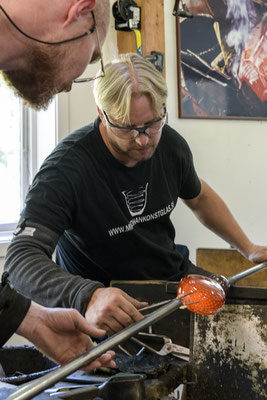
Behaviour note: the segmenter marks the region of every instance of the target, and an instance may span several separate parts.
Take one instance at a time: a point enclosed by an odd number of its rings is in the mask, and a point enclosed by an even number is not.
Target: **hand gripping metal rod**
[[[8,397],[8,400],[25,400],[30,399],[37,395],[47,388],[51,386],[75,371],[91,362],[103,354],[107,351],[112,349],[116,346],[137,333],[141,330],[158,321],[178,309],[182,305],[181,298],[179,299],[174,299],[167,304],[161,307],[155,311],[147,315],[141,320],[131,325],[119,332],[115,334],[67,364],[49,373],[42,377],[23,385],[15,392]],[[186,295],[182,297],[188,296]]]

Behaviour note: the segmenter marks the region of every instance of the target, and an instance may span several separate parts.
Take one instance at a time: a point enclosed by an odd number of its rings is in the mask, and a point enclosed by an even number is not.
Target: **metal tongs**
[[[172,339],[164,335],[155,334],[151,333],[140,332],[139,331],[138,336],[142,336],[143,338],[154,339],[159,342],[163,343],[162,347],[158,350],[137,338],[132,336],[131,340],[135,341],[135,342],[144,347],[150,351],[158,355],[163,356],[170,354],[186,361],[189,361],[189,348],[176,344],[172,343]]]

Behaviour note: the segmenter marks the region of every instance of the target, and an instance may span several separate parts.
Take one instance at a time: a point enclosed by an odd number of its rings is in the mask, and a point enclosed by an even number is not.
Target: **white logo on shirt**
[[[127,190],[122,192],[125,198],[126,204],[129,211],[132,217],[140,215],[144,212],[147,202],[147,194],[148,182],[145,187],[143,186],[140,187],[136,190]]]

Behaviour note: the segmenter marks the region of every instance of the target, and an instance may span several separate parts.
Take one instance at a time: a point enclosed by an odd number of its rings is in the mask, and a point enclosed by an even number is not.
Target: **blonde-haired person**
[[[94,90],[99,116],[95,121],[71,134],[60,143],[46,160],[35,178],[28,194],[17,232],[8,249],[5,268],[9,271],[12,284],[21,292],[30,296],[37,302],[47,306],[73,307],[79,310],[93,326],[104,329],[109,333],[113,333],[142,318],[142,314],[137,310],[146,304],[129,296],[121,290],[109,286],[110,280],[178,280],[189,273],[210,274],[193,265],[175,244],[175,230],[170,218],[179,197],[192,210],[202,223],[236,248],[253,262],[267,261],[267,247],[254,245],[245,235],[223,201],[196,173],[191,152],[188,145],[181,135],[166,124],[166,102],[167,92],[165,80],[150,62],[135,53],[122,56],[105,67],[105,76],[96,80]],[[56,264],[52,260],[52,254],[56,248]]]
[[[138,96],[145,95],[149,97],[153,111],[157,117],[162,115],[165,105],[167,97],[167,85],[161,74],[156,68],[152,68],[152,64],[144,58],[140,57],[135,54],[122,54],[119,58],[108,64],[105,68],[105,77],[95,81],[94,90],[94,95],[96,103],[100,110],[105,110],[107,114],[112,115],[115,120],[120,120],[124,126],[131,124],[130,116],[132,96]]]

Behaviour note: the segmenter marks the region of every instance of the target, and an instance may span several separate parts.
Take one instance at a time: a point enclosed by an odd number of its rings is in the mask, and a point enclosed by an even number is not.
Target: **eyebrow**
[[[141,126],[138,127],[138,126],[134,124],[132,125],[124,125],[126,126],[119,125],[119,127],[123,129],[132,128],[141,128],[148,125],[152,124],[152,123],[157,121],[161,119],[161,117],[157,117],[159,118],[155,118],[151,120],[150,121],[145,123]]]
[[[149,125],[150,124],[158,120],[158,119],[162,119],[159,117],[157,118],[155,118],[143,124],[143,126]],[[137,125],[134,124],[132,125],[129,126],[135,127],[139,127]]]
[[[117,121],[114,121],[113,117],[108,116],[104,109],[103,111],[104,114],[108,120],[108,122],[112,124],[116,127],[120,129],[125,129],[129,130],[129,128],[132,129],[146,127],[147,125],[151,125],[154,122],[156,122],[166,117],[167,113],[167,110],[165,104],[164,105],[164,112],[162,116],[160,117],[155,118],[150,121],[146,123],[143,126],[139,127],[135,126],[137,125],[127,125],[123,126],[119,125],[116,125]],[[113,119],[114,122],[109,121],[110,118]]]

